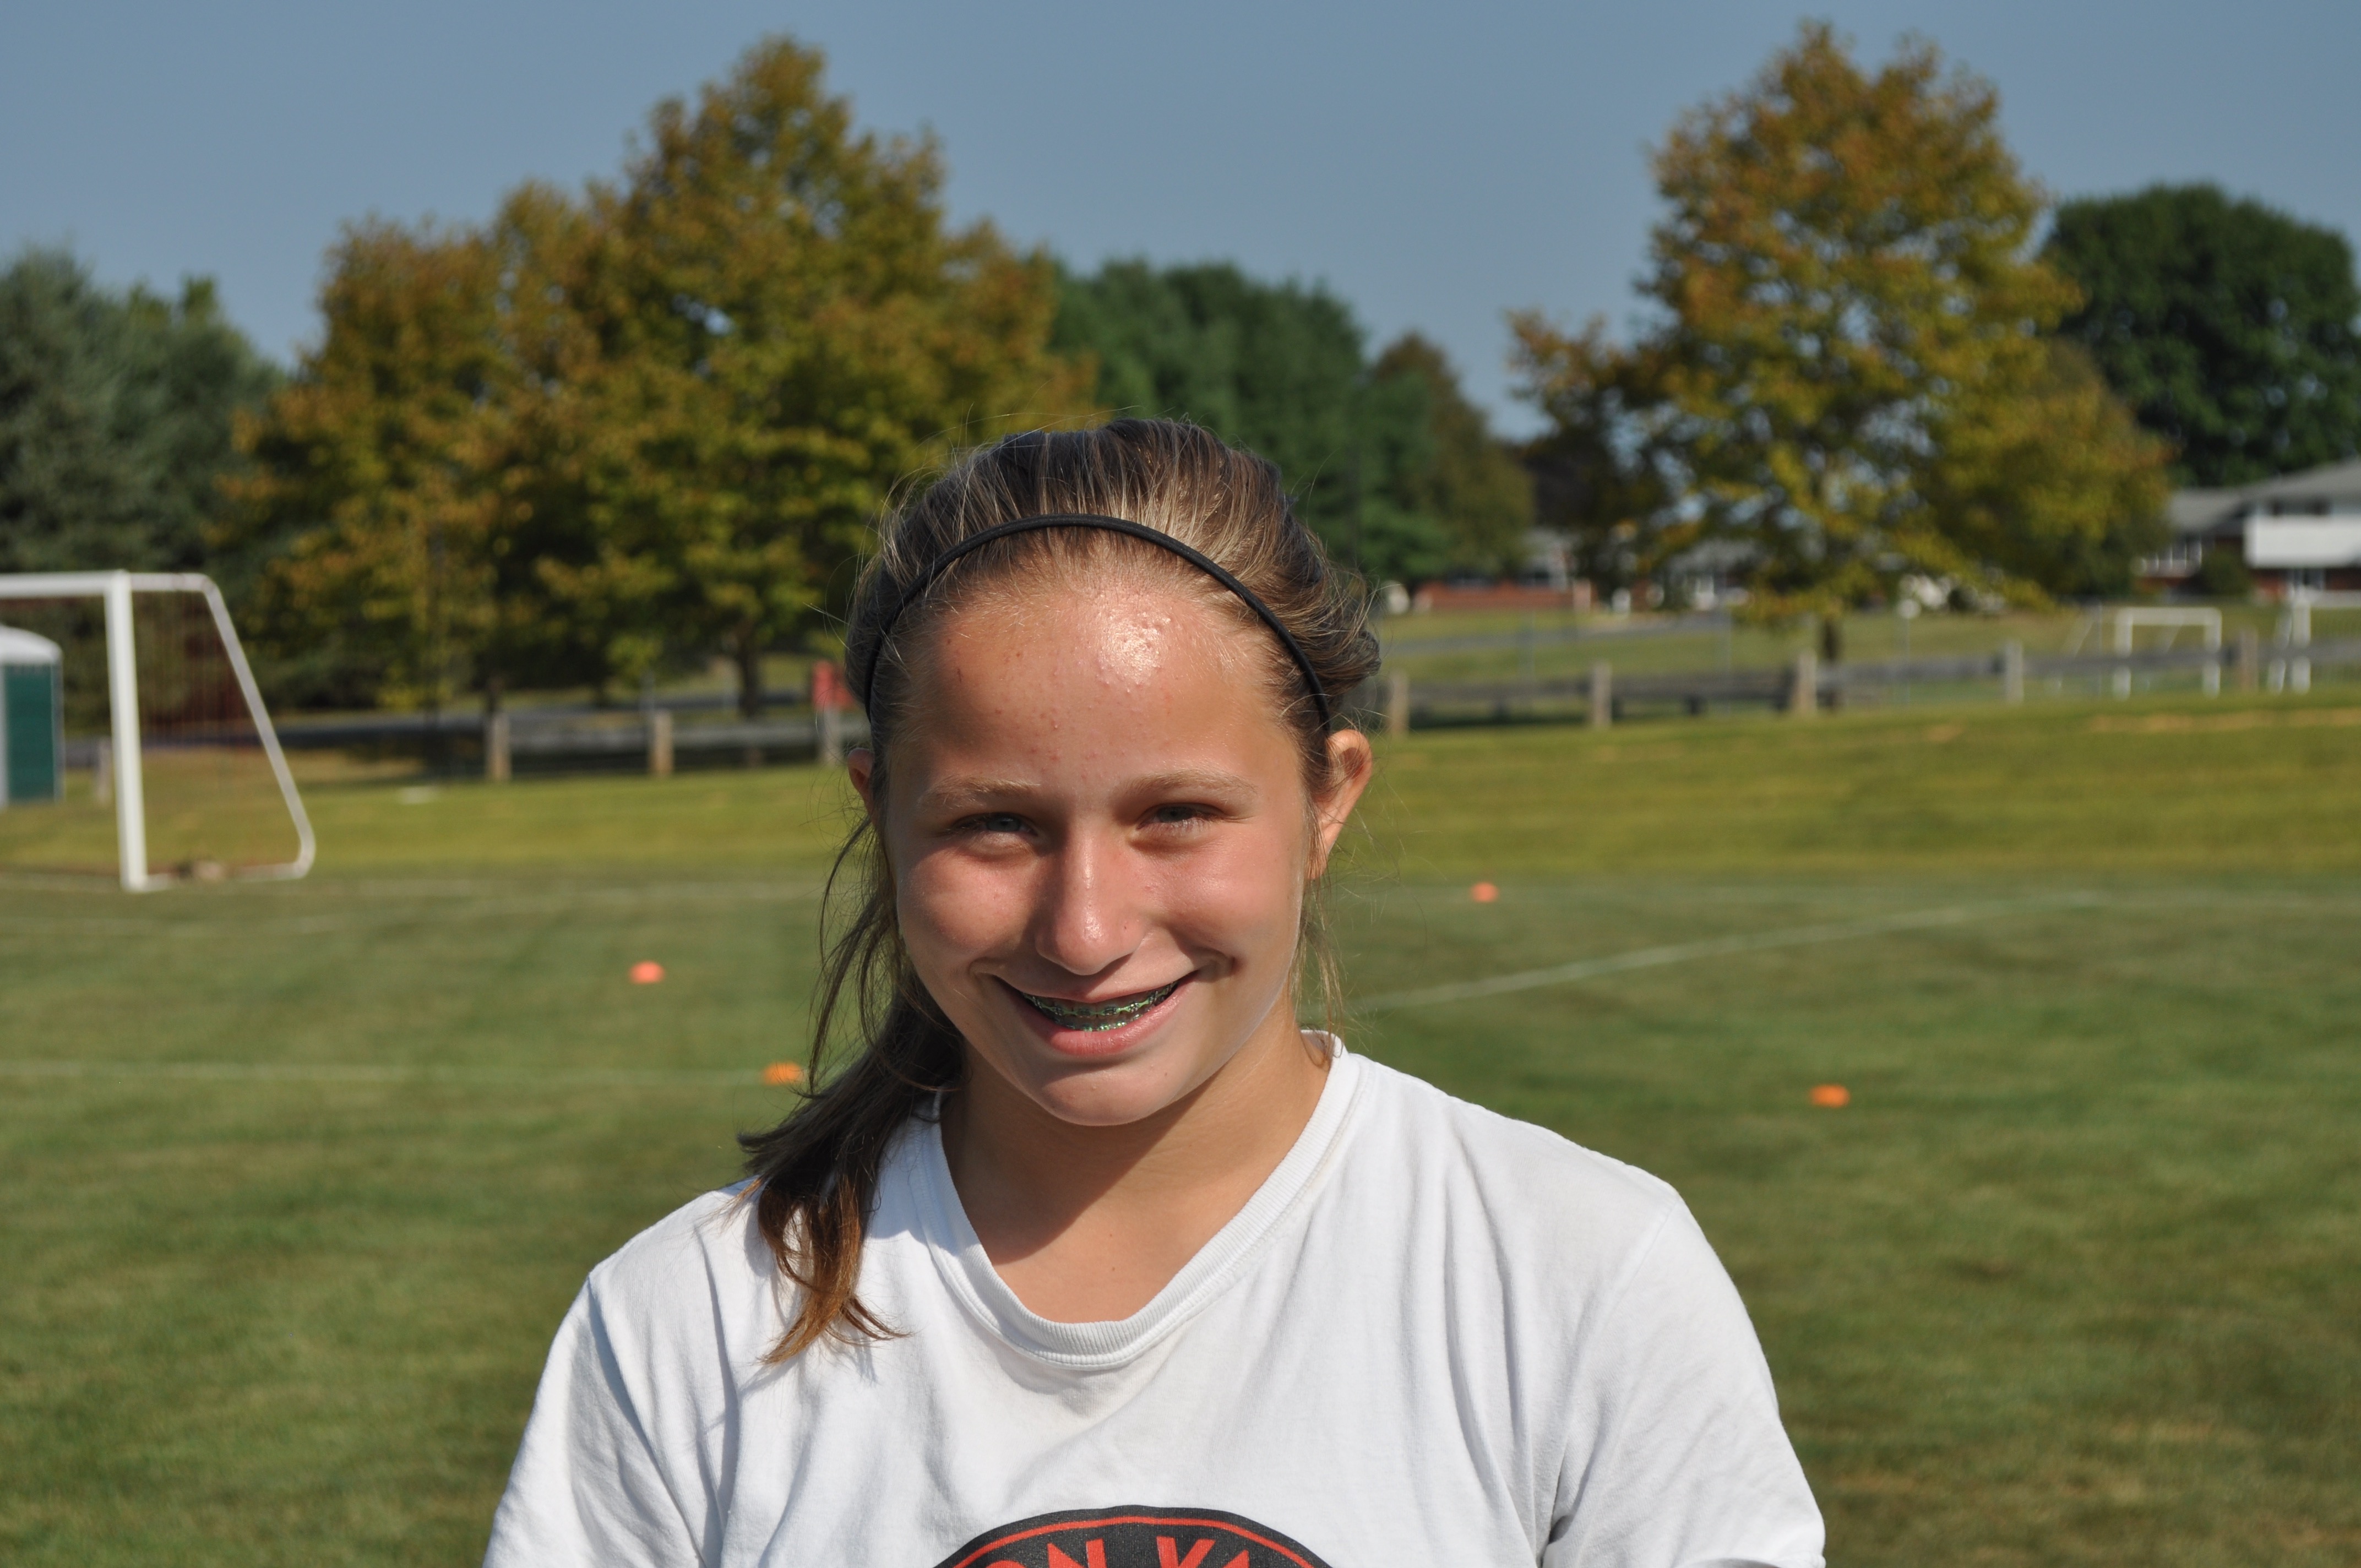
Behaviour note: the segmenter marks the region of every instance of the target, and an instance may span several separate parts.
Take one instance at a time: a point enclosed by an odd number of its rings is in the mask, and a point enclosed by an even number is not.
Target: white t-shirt
[[[759,1362],[785,1327],[773,1259],[737,1190],[697,1199],[594,1269],[559,1330],[490,1541],[489,1568],[662,1564],[963,1568],[1354,1568],[1525,1563],[1588,1568],[1820,1568],[1822,1521],[1780,1423],[1769,1373],[1735,1289],[1676,1193],[1654,1178],[1339,1049],[1314,1113],[1291,1150],[1243,1210],[1141,1311],[1121,1321],[1060,1324],[1029,1312],[996,1275],[962,1212],[933,1124],[915,1120],[887,1158],[862,1262],[860,1298],[901,1335],[851,1349],[828,1342],[779,1368]]]

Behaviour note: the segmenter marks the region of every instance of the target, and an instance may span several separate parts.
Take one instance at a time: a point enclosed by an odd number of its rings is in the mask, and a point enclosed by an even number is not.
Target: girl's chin
[[[1038,1087],[1033,1097],[1038,1105],[1060,1122],[1077,1128],[1112,1128],[1128,1126],[1148,1121],[1183,1097],[1180,1085],[1148,1082],[1119,1085],[1106,1082],[1102,1075],[1093,1075],[1088,1079],[1055,1080]]]

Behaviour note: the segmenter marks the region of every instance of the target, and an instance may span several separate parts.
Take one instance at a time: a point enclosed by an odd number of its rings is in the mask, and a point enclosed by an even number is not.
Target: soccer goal
[[[2133,652],[2136,628],[2143,626],[2165,629],[2166,635],[2161,651],[2169,651],[2180,628],[2196,628],[2201,633],[2206,652],[2218,654],[2223,641],[2223,617],[2218,608],[2177,609],[2122,608],[2110,611],[2114,652],[2125,656]],[[2202,686],[2207,696],[2220,695],[2221,668],[2218,661],[2209,661],[2202,666]],[[2132,693],[2134,674],[2127,664],[2114,671],[2113,685],[2114,696],[2126,699]]]
[[[71,845],[80,815],[112,806],[114,860],[124,890],[145,893],[185,879],[302,878],[313,863],[316,841],[299,792],[218,587],[204,575],[118,572],[0,575],[0,620],[13,634],[4,645],[17,650],[0,691],[25,702],[47,701],[48,748],[41,748],[36,722],[0,723],[8,778],[27,787],[0,798],[0,811],[57,811],[60,840]],[[69,792],[64,774],[77,766],[89,772],[87,792]]]

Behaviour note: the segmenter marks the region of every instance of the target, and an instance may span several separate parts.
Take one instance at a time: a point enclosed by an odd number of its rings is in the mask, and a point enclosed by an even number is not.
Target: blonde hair
[[[1275,466],[1190,424],[1126,419],[1085,433],[1027,433],[967,455],[892,519],[854,593],[845,655],[870,720],[873,796],[883,799],[895,737],[909,716],[909,659],[955,608],[1049,575],[1067,579],[1115,569],[1193,592],[1231,613],[1259,651],[1260,686],[1299,741],[1308,796],[1323,799],[1337,785],[1326,724],[1300,669],[1251,609],[1202,571],[1154,544],[1104,530],[1048,529],[1014,534],[977,547],[928,582],[926,575],[944,553],[989,527],[1059,511],[1112,516],[1155,528],[1218,563],[1267,606],[1300,644],[1332,710],[1376,671],[1378,657],[1361,597],[1291,510]],[[860,1253],[885,1153],[905,1124],[961,1080],[962,1042],[920,982],[900,937],[892,872],[874,826],[862,819],[839,853],[828,893],[850,877],[857,905],[827,946],[812,1049],[810,1090],[785,1120],[764,1133],[742,1135],[758,1225],[785,1277],[801,1291],[785,1332],[765,1359],[783,1362],[828,1336],[855,1341],[891,1333],[856,1298]],[[1300,948],[1328,1006],[1341,995],[1317,883],[1304,897]],[[840,1071],[822,1076],[832,1025],[851,1009],[862,1046]]]

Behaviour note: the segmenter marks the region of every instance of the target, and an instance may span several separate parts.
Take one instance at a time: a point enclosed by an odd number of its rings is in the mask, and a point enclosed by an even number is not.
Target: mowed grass
[[[1439,734],[1392,744],[1337,905],[1362,1049],[1674,1179],[1746,1291],[1844,1563],[2350,1564],[2361,1552],[2361,709],[2314,701],[2150,704]],[[827,858],[844,819],[841,788],[807,770],[436,789],[318,779],[321,872],[302,885],[191,887],[137,900],[45,873],[0,873],[0,1560],[14,1563],[425,1563],[477,1557],[552,1329],[586,1268],[640,1226],[733,1172],[732,1135],[788,1103],[757,1070],[800,1049]],[[1637,953],[1642,966],[1456,1002],[1400,1004],[1403,992]],[[0,815],[0,864],[43,864],[69,817]],[[1832,1081],[1852,1103],[1816,1109],[1808,1090]],[[663,984],[628,983],[640,959],[666,965]]]

